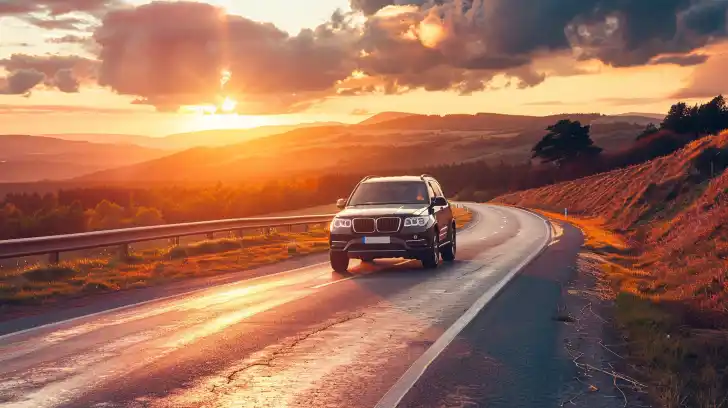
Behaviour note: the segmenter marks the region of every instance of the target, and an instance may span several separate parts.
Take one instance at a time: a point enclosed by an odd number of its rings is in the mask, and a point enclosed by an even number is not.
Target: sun
[[[226,113],[233,113],[236,109],[238,105],[238,102],[230,97],[226,97],[220,105],[220,108],[221,112]]]

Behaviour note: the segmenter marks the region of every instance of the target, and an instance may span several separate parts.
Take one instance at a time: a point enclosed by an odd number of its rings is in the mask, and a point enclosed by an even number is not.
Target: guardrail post
[[[289,233],[293,231],[293,227],[292,225],[288,225],[287,228],[287,230]]]
[[[119,257],[123,259],[128,258],[130,253],[129,249],[129,245],[128,243],[126,244],[121,244],[119,247]]]
[[[58,252],[52,252],[49,254],[49,258],[48,260],[49,264],[58,264],[60,261],[60,253]]]
[[[236,232],[237,237],[240,239],[244,238],[244,231],[245,230],[241,229]]]
[[[207,233],[209,234],[205,234],[207,235],[207,239],[210,240],[214,240],[214,233]]]
[[[171,243],[171,245],[175,246],[179,246],[180,244],[180,239],[179,237],[175,237],[170,239]]]
[[[305,233],[308,233],[309,231],[309,226],[308,224],[304,224],[303,227]]]

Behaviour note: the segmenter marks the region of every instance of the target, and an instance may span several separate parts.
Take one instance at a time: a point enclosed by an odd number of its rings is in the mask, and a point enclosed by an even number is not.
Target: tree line
[[[140,188],[122,187],[74,188],[41,195],[36,193],[10,193],[0,203],[0,239],[8,239],[140,226],[254,216],[332,203],[338,198],[347,196],[358,181],[368,174],[352,174],[301,175],[294,180],[281,180],[264,183],[233,184],[219,184],[211,186],[173,186]],[[728,110],[721,95],[705,104],[689,107],[681,102],[673,105],[659,126],[648,126],[636,139],[632,146],[621,151],[606,154],[589,137],[590,127],[577,121],[561,120],[546,129],[545,136],[533,148],[533,158],[540,159],[541,164],[530,161],[515,164],[478,161],[410,169],[409,174],[429,173],[439,179],[448,196],[464,200],[486,201],[505,193],[561,182],[640,163],[675,152],[696,138],[728,129]],[[384,176],[402,174],[401,170],[382,170],[378,175]]]

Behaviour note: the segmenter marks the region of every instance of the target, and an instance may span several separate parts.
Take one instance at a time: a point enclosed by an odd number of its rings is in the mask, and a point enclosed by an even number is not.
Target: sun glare
[[[230,113],[234,112],[237,107],[238,103],[238,102],[233,99],[227,96],[220,106],[220,110],[224,113]]]
[[[442,26],[439,22],[428,19],[421,22],[419,28],[419,38],[421,42],[424,46],[429,48],[433,48],[437,47],[440,42],[444,39],[445,35],[445,31]]]

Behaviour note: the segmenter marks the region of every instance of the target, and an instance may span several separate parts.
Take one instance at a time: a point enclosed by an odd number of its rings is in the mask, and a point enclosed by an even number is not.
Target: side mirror
[[[437,197],[435,197],[432,201],[431,206],[436,207],[441,207],[449,205],[445,197],[439,196]]]
[[[346,200],[342,198],[341,198],[337,200],[336,205],[338,209],[344,209],[346,206]]]

